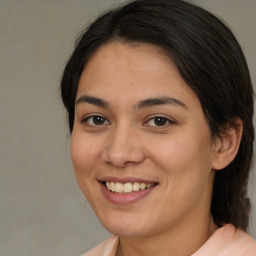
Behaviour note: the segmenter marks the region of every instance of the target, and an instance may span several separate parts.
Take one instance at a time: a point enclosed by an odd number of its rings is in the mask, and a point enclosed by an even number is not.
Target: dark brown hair
[[[187,2],[179,0],[137,0],[113,10],[107,12],[94,21],[81,35],[65,68],[61,83],[61,91],[62,99],[68,113],[69,126],[71,134],[73,129],[75,100],[80,76],[88,60],[100,46],[112,40],[119,40],[127,43],[134,42],[149,43],[161,47],[165,52],[175,63],[182,77],[197,95],[199,99],[213,136],[221,136],[225,125],[238,117],[243,121],[243,135],[238,153],[233,161],[224,169],[216,172],[212,196],[211,211],[216,224],[230,223],[245,230],[248,226],[250,207],[250,203],[247,197],[247,184],[252,161],[254,133],[252,118],[253,114],[253,90],[246,60],[239,44],[229,28],[215,16],[203,9]]]

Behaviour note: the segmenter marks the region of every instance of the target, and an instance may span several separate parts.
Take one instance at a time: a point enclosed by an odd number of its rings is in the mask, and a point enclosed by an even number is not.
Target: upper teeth
[[[134,191],[135,192],[140,190],[144,190],[153,186],[153,183],[137,183],[139,182],[131,183],[124,183],[124,184],[117,182],[106,182],[106,185],[107,189],[113,192],[122,193],[129,193]]]

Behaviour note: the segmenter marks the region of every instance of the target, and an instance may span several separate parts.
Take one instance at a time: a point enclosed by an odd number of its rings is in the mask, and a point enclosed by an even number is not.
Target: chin
[[[112,215],[109,219],[108,217],[107,219],[105,214],[104,218],[99,218],[102,224],[106,230],[115,235],[128,237],[132,237],[143,236],[146,230],[145,227],[147,227],[146,223],[143,223],[138,216],[136,216],[130,217],[125,214],[123,214],[127,216],[122,216]]]
[[[106,229],[111,233],[118,236],[127,237],[143,237],[145,235],[145,231],[141,231],[143,230],[136,228],[138,227],[133,227],[115,226],[105,226]]]

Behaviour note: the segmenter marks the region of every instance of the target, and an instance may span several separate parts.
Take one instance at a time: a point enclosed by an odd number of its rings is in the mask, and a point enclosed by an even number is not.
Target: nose
[[[103,149],[102,154],[102,158],[104,162],[117,168],[123,168],[132,165],[138,164],[143,162],[146,157],[145,151],[144,151],[142,146],[139,141],[138,136],[132,131],[131,127],[119,126],[110,133],[106,145]]]

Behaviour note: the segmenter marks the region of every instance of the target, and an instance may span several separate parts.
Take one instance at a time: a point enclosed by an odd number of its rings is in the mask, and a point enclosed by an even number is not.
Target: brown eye
[[[93,123],[96,125],[100,125],[104,124],[105,120],[103,117],[99,116],[94,116],[93,119]]]
[[[154,127],[154,128],[159,127],[166,127],[174,123],[173,121],[169,120],[169,119],[162,116],[156,116],[151,118],[143,125]]]
[[[87,117],[83,122],[85,122],[92,126],[99,126],[107,124],[109,124],[109,122],[103,117],[98,115],[94,115],[94,116]]]
[[[154,124],[157,126],[162,126],[167,125],[165,124],[169,121],[165,118],[163,117],[155,117],[154,120]]]

